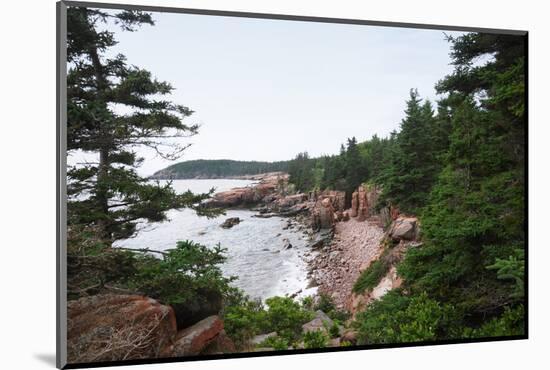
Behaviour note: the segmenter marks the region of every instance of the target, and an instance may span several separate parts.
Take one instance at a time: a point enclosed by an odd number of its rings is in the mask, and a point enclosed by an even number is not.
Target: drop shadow
[[[51,353],[46,353],[48,354],[41,353],[43,354],[34,354],[34,357],[39,360],[45,364],[49,365],[55,368],[56,366],[56,355]]]

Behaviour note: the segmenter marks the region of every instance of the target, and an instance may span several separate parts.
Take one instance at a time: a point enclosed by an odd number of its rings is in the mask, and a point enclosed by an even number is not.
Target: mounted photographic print
[[[288,354],[527,338],[527,149],[527,32],[519,31],[389,23],[357,20],[71,2],[60,2],[58,12],[58,366],[68,368]]]

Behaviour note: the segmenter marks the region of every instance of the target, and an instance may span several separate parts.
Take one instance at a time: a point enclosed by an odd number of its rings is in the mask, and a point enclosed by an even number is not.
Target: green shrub
[[[329,338],[321,329],[316,331],[312,331],[304,333],[303,337],[304,347],[308,349],[315,348],[323,348],[327,346]]]
[[[316,310],[320,310],[326,313],[327,313],[334,310],[335,306],[332,300],[327,294],[321,293],[318,298],[317,302],[312,309]]]
[[[254,336],[261,332],[262,328],[262,322],[264,314],[265,314],[263,304],[259,301],[253,301],[246,298],[242,301],[234,304],[224,308],[223,316],[224,322],[224,328],[229,337],[234,341],[238,348],[242,348],[247,346],[249,340]]]
[[[359,343],[363,344],[384,343],[395,343],[425,341],[437,339],[440,328],[448,324],[448,313],[451,309],[430,298],[424,293],[411,297],[402,296],[399,291],[391,291],[380,300],[373,303],[363,312],[358,315],[354,325],[359,330]]]
[[[307,310],[313,310],[314,305],[314,301],[313,296],[307,296],[303,298],[301,304],[302,302],[302,307]]]
[[[225,296],[231,289],[229,283],[234,279],[224,277],[218,265],[224,262],[226,258],[224,254],[226,250],[217,245],[214,249],[189,241],[181,241],[177,243],[176,248],[166,251],[161,260],[149,254],[135,254],[135,261],[136,272],[130,279],[128,285],[130,289],[141,292],[166,304],[177,304],[196,301],[201,298],[200,291],[218,292]]]
[[[337,322],[335,320],[328,330],[329,334],[331,338],[335,338],[339,337],[340,333],[340,329]]]
[[[516,249],[512,252],[515,254],[509,256],[507,259],[496,258],[495,263],[486,267],[489,270],[497,270],[497,278],[501,280],[510,280],[514,282],[514,286],[513,291],[510,295],[511,298],[523,298],[524,296],[525,259],[525,253],[523,249]]]
[[[277,336],[273,336],[275,337],[270,337],[268,338],[259,345],[259,347],[270,347],[275,349],[276,350],[287,350],[289,347],[289,343],[287,339]]]
[[[305,310],[299,303],[288,297],[271,297],[266,300],[267,309],[263,317],[262,324],[264,332],[276,331],[280,336],[285,338],[290,342],[299,337],[302,329],[302,325],[313,318],[314,316],[313,312]]]
[[[281,346],[284,339],[287,347],[300,336],[303,324],[315,317],[313,312],[305,309],[299,303],[288,297],[272,297],[266,300],[266,307],[260,301],[252,301],[245,297],[240,297],[240,299],[233,300],[232,304],[225,307],[223,313],[225,329],[229,336],[235,341],[238,346],[244,347],[253,336],[258,334],[272,332],[277,332],[279,340],[275,343]]]
[[[524,321],[524,309],[523,305],[520,305],[512,309],[512,308],[507,307],[501,316],[494,318],[487,322],[477,329],[465,329],[464,334],[465,337],[476,338],[502,336],[521,335],[525,334]]]

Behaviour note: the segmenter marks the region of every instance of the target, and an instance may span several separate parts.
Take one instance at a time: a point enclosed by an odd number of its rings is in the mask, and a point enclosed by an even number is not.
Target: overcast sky
[[[452,69],[449,56],[450,47],[442,31],[367,26],[177,14],[153,13],[155,26],[144,25],[136,32],[124,32],[115,26],[109,26],[119,43],[111,52],[125,54],[129,63],[148,70],[158,79],[170,82],[175,89],[170,99],[196,111],[186,122],[202,124],[199,134],[190,140],[192,145],[180,160],[201,159],[225,159],[270,161],[291,159],[299,152],[308,151],[312,156],[337,153],[341,143],[353,135],[362,142],[375,134],[385,136],[399,127],[410,88],[418,88],[421,97],[436,100],[434,84]],[[172,163],[163,160],[148,151],[138,150],[146,159],[139,170],[141,175],[148,175]]]

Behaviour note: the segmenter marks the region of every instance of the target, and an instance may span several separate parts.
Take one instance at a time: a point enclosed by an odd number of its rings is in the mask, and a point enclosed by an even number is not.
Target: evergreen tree
[[[520,313],[523,300],[522,289],[517,286],[524,281],[523,261],[525,245],[524,224],[524,130],[525,126],[524,105],[523,37],[472,33],[452,40],[455,72],[438,83],[439,92],[449,94],[445,104],[452,127],[448,151],[445,156],[444,168],[431,194],[429,202],[423,213],[422,221],[425,244],[422,248],[409,251],[399,270],[413,291],[426,291],[438,300],[452,303],[463,316],[463,324],[475,326],[499,314],[508,315],[510,308]],[[472,60],[487,55],[493,56],[486,64],[474,66]],[[523,328],[521,322],[514,321],[518,328]],[[487,334],[485,329],[475,332]]]
[[[68,168],[68,192],[70,199],[68,210],[69,225],[93,226],[100,240],[109,247],[114,240],[128,237],[135,233],[136,220],[161,221],[166,217],[164,211],[172,208],[189,207],[199,209],[198,204],[208,195],[176,194],[169,185],[152,184],[145,178],[140,177],[135,171],[143,159],[137,156],[135,148],[142,146],[150,148],[163,158],[174,159],[181,155],[186,146],[181,144],[179,139],[196,134],[199,126],[183,124],[183,119],[191,115],[192,111],[187,107],[157,98],[170,94],[173,89],[169,83],[155,80],[149,71],[128,65],[123,55],[107,57],[107,50],[117,44],[113,32],[104,29],[106,24],[113,23],[130,32],[145,24],[154,25],[150,14],[139,11],[122,11],[115,14],[89,8],[68,7],[67,50],[68,62],[67,91],[68,108],[67,145],[69,153],[79,151],[97,154],[97,162]]]
[[[339,155],[327,157],[324,158],[324,171],[321,189],[345,190],[345,183],[346,169],[344,163],[345,149],[342,144],[341,153],[344,153]]]
[[[314,173],[313,175],[314,162],[309,156],[307,152],[303,152],[298,154],[289,164],[289,181],[295,185],[297,190],[305,192],[311,190],[314,185]]]
[[[356,137],[351,137],[353,138],[347,140],[347,148],[345,154],[345,166],[346,194],[349,199],[352,193],[367,177],[367,172],[362,160],[357,143]]]
[[[359,144],[359,148],[365,170],[367,171],[364,181],[369,180],[376,182],[376,180],[381,174],[385,168],[389,165],[388,161],[388,139],[380,138],[375,134],[371,139]]]
[[[397,136],[396,146],[391,158],[392,162],[384,178],[384,190],[383,199],[397,205],[407,211],[414,212],[424,205],[429,192],[437,174],[437,162],[434,156],[433,145],[431,134],[435,126],[432,105],[428,100],[422,105],[417,90],[411,90],[410,98],[407,102],[406,116],[402,121],[400,127],[401,129]]]

